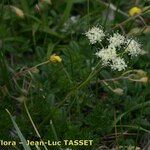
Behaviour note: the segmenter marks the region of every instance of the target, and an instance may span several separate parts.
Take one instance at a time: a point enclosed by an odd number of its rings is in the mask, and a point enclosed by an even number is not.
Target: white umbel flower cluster
[[[101,57],[102,63],[102,65],[106,66],[110,64],[111,61],[117,57],[117,55],[115,47],[107,47],[109,48],[105,49],[104,48],[101,50],[97,52],[96,53],[96,57],[97,55],[100,59]]]
[[[122,45],[125,41],[125,37],[122,35],[118,33],[114,33],[113,36],[112,36],[108,39],[109,41],[110,46],[114,47],[118,47]]]
[[[107,49],[103,49],[97,52],[96,51],[96,56],[100,58],[101,58],[102,62],[102,65],[105,66],[110,66],[111,68],[111,69],[120,71],[125,70],[125,69],[127,66],[123,58],[122,58],[118,56],[117,55],[116,48],[114,47],[108,47]]]
[[[120,57],[116,57],[112,62],[111,67],[111,69],[121,71],[126,69],[127,65],[124,60],[124,59]]]
[[[141,46],[138,42],[133,39],[128,38],[123,35],[119,34],[120,33],[115,33],[111,36],[108,39],[106,36],[104,32],[101,28],[95,27],[94,27],[84,34],[89,38],[91,44],[94,44],[98,42],[98,43],[103,41],[102,40],[106,37],[105,39],[109,42],[108,46],[104,47],[94,54],[101,59],[103,67],[104,66],[109,66],[111,69],[119,71],[125,70],[127,68],[127,64],[123,56],[127,54],[128,55],[132,57],[130,58],[138,56],[141,52]]]
[[[90,42],[90,44],[94,44],[98,42],[101,42],[105,35],[105,34],[101,27],[94,27],[96,26],[92,27],[93,28],[89,29],[89,31],[85,33],[85,34],[89,40]]]
[[[127,39],[126,44],[127,42],[127,46],[126,50],[131,57],[138,56],[142,51],[141,46],[138,42],[133,39]]]

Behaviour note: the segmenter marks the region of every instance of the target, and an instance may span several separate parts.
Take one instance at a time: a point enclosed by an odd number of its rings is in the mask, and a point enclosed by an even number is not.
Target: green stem
[[[116,127],[120,127],[131,128],[143,131],[147,133],[150,133],[150,131],[141,127],[137,126],[125,125],[116,125]]]
[[[78,90],[79,90],[89,83],[89,82],[94,76],[102,67],[97,70],[96,70],[99,65],[100,65],[101,61],[96,65],[96,66],[94,70],[90,73],[86,80],[79,85],[80,86],[75,86],[72,91],[68,93],[64,100],[56,107],[58,107],[62,106],[68,98]]]
[[[61,20],[60,23],[57,28],[59,29],[66,21],[68,18],[70,14],[72,7],[74,1],[72,0],[67,0],[67,5]]]
[[[33,121],[28,109],[25,102],[24,103],[25,109],[29,118],[34,129],[37,135],[40,139],[42,142],[43,140],[41,138],[41,137]],[[45,150],[48,150],[45,144],[43,145]],[[44,143],[44,142],[43,141],[43,143]]]
[[[51,129],[52,129],[54,136],[55,140],[59,141],[58,138],[55,128],[53,124],[52,120],[50,120]],[[59,148],[61,150],[63,150],[60,145]]]
[[[50,62],[49,60],[46,61],[41,63],[34,66],[30,68],[25,69],[27,70],[21,71],[15,74],[15,76],[19,76],[29,71],[31,71],[36,68],[40,66],[44,65]]]
[[[124,116],[133,111],[137,110],[141,108],[148,107],[149,106],[150,108],[150,101],[149,101],[142,103],[135,106],[125,112],[118,117],[117,117],[116,121],[113,125],[114,128],[114,124],[117,124],[119,120],[121,120]]]

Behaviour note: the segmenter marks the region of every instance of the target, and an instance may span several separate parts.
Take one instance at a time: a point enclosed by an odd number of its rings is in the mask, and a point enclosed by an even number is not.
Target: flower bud
[[[138,7],[132,7],[129,11],[129,15],[132,16],[134,16],[141,13],[142,11],[142,9]]]
[[[60,62],[59,63],[62,61],[61,57],[55,54],[51,55],[49,60],[54,63]]]
[[[140,69],[141,70],[138,70],[136,71],[138,76],[140,77],[144,77],[148,74],[146,72]]]
[[[147,83],[148,81],[148,77],[143,77],[138,81],[140,82]]]
[[[26,100],[27,102],[27,97],[26,97],[22,95],[22,96],[16,98],[17,101],[21,103],[25,102]]]
[[[31,72],[35,74],[39,73],[39,69],[36,67],[32,69]]]
[[[14,6],[10,6],[11,10],[16,13],[17,16],[23,19],[24,18],[24,14],[22,10]]]
[[[119,88],[117,88],[113,90],[113,92],[119,95],[123,95],[123,89]]]

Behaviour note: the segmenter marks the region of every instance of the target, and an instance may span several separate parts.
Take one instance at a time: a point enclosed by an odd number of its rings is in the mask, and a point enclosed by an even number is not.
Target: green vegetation
[[[137,148],[146,148],[150,135],[150,85],[148,79],[150,75],[150,42],[150,28],[149,23],[150,9],[149,0],[106,0],[38,0],[1,0],[0,7],[0,114],[0,140],[23,142],[23,145],[19,144],[15,146],[0,146],[5,149],[46,150],[48,149],[61,150],[68,148],[78,150],[88,150],[121,149],[133,150]],[[94,55],[97,51],[98,43],[91,45],[85,34],[92,26],[102,26],[104,31],[111,35],[117,32],[128,37],[138,38],[138,40],[142,45],[142,55],[134,58],[130,62],[127,57],[125,58],[129,63],[127,68],[122,71],[112,70],[108,67],[102,67],[102,62]],[[51,146],[27,146],[26,140],[37,141],[45,141],[49,140],[53,141],[74,140],[93,140],[92,146],[77,146],[71,145]],[[138,6],[143,12],[130,16],[128,12],[133,6]],[[105,40],[104,44],[109,44]]]

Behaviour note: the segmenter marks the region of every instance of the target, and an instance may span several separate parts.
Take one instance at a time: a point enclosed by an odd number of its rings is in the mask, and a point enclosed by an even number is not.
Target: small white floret
[[[98,42],[101,42],[103,38],[105,35],[104,30],[103,32],[102,28],[96,27],[95,26],[93,27],[87,32],[85,34],[88,38],[91,44],[94,44]]]
[[[127,47],[126,50],[131,57],[135,57],[139,55],[142,51],[141,46],[138,42],[133,39],[128,39],[126,43],[127,43]]]
[[[110,64],[111,68],[111,69],[120,71],[125,70],[125,69],[127,66],[127,65],[124,60],[124,59],[120,57],[116,57],[112,62],[111,66]]]
[[[103,65],[106,66],[110,63],[110,61],[116,58],[117,57],[116,50],[114,47],[107,47],[109,48],[105,49],[104,48],[95,54],[97,57],[101,58],[102,62]]]
[[[109,42],[110,45],[108,46],[113,47],[118,47],[125,43],[125,37],[122,35],[118,33],[114,33],[113,36],[112,35],[109,39],[108,38]]]

